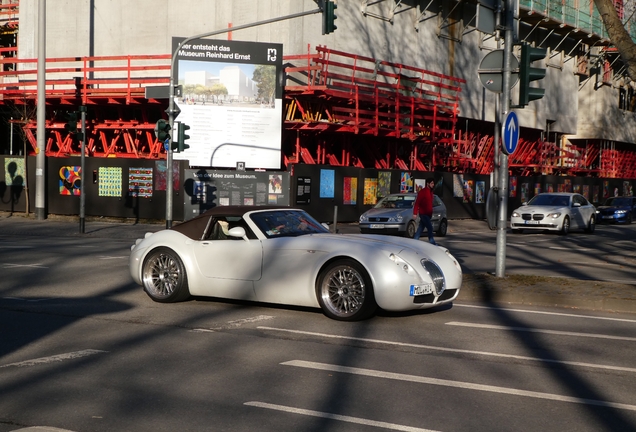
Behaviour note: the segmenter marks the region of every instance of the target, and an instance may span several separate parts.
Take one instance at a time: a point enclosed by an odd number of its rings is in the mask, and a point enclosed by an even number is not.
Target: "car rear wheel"
[[[144,289],[151,299],[157,302],[165,303],[181,301],[187,299],[190,295],[187,282],[187,277],[184,265],[176,253],[172,249],[161,247],[155,249],[149,253],[144,261],[142,271],[142,280]]]
[[[561,230],[561,234],[563,235],[567,235],[569,233],[570,229],[570,220],[568,216],[565,216]]]
[[[446,236],[448,227],[448,223],[446,219],[442,219],[439,224],[438,230],[437,231],[437,235],[441,237],[442,237]]]
[[[587,233],[593,234],[595,231],[596,222],[594,216],[591,216],[588,225],[585,230],[586,234]]]
[[[377,307],[371,282],[367,272],[358,262],[350,259],[342,259],[329,264],[321,273],[317,281],[316,292],[318,301],[325,315],[333,319],[343,321],[356,321],[366,319],[374,313]]]
[[[415,221],[410,221],[407,226],[406,231],[405,233],[408,238],[413,238],[417,229],[417,225]]]

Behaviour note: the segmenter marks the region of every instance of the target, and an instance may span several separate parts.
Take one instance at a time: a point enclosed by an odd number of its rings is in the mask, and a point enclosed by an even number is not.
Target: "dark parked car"
[[[600,223],[622,223],[631,224],[633,220],[636,209],[636,197],[609,197],[603,205],[597,208],[597,221]]]

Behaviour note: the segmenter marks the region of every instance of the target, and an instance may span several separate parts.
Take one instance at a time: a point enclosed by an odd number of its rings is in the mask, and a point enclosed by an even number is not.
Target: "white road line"
[[[269,320],[275,318],[272,316],[260,315],[258,316],[252,317],[238,320],[230,321],[223,325],[218,327],[214,327],[207,329],[200,328],[194,329],[191,331],[200,332],[212,332],[222,330],[226,330],[239,328],[243,325],[257,322]]]
[[[283,365],[299,367],[311,369],[328,371],[395,380],[442,386],[504,394],[556,401],[598,406],[632,411],[636,411],[636,405],[632,405],[600,400],[589,399],[539,392],[503,387],[425,377],[358,368],[296,360],[280,363]]]
[[[346,340],[352,340],[394,346],[398,346],[455,353],[492,357],[520,360],[585,367],[597,369],[636,373],[636,368],[621,367],[578,362],[574,362],[550,359],[489,352],[459,349],[435,346],[407,343],[370,339],[317,333],[296,330],[284,329],[259,326],[258,329],[299,334],[318,337]]]
[[[564,331],[548,330],[530,328],[495,325],[460,322],[447,322],[446,325],[468,327],[472,328],[489,329],[526,332],[537,333],[582,337],[583,337],[630,341],[636,341],[636,338],[632,337],[628,337],[608,335],[588,333],[568,332]]]
[[[437,432],[432,430],[406,426],[354,417],[303,409],[254,401],[244,403],[244,405],[268,409],[309,416],[329,419],[368,426],[372,426],[392,430],[410,432]]]
[[[4,365],[0,365],[0,368],[13,367],[26,367],[63,361],[78,358],[84,357],[101,353],[105,353],[108,351],[99,350],[95,350],[90,349],[86,350],[78,351],[58,355],[40,358],[14,363]]]
[[[16,268],[20,267],[39,268],[47,268],[49,267],[38,264],[20,264],[6,263],[2,263],[2,267],[5,268]]]
[[[630,319],[619,318],[605,317],[600,317],[576,314],[561,313],[557,312],[538,311],[519,309],[503,308],[488,306],[471,305],[467,304],[461,304],[454,302],[452,306],[471,308],[485,309],[492,310],[499,310],[513,312],[517,312],[535,314],[540,314],[578,318],[590,319],[603,320],[636,323],[636,320]]]

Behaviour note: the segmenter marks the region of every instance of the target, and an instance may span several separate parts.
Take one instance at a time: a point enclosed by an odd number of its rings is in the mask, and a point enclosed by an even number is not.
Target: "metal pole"
[[[85,233],[85,200],[86,196],[85,189],[86,182],[85,179],[86,175],[85,168],[85,155],[86,133],[86,117],[87,107],[84,105],[80,106],[81,118],[81,131],[82,135],[81,148],[80,189],[80,233],[83,234]]]
[[[39,0],[38,15],[38,50],[37,73],[37,133],[36,166],[36,193],[35,199],[36,203],[35,214],[37,220],[41,220],[46,219],[46,192],[45,171],[46,159],[45,154],[46,150],[45,143],[46,123],[45,108],[46,72],[45,68],[46,60],[46,0]]]
[[[166,209],[166,228],[171,228],[172,224],[173,192],[173,168],[172,164],[173,158],[172,152],[173,130],[175,114],[179,112],[175,109],[174,97],[175,89],[175,81],[174,76],[175,62],[180,48],[185,44],[195,39],[203,38],[253,27],[318,13],[322,12],[321,8],[309,11],[297,13],[261,21],[253,23],[205,33],[189,37],[180,42],[177,48],[172,55],[170,71],[169,92],[169,106],[167,111],[169,120],[170,129],[170,133],[167,151],[167,174]]]
[[[499,211],[497,227],[496,254],[496,269],[495,273],[496,277],[505,277],[506,243],[507,217],[508,183],[508,156],[504,152],[500,152],[499,187]],[[514,12],[516,9],[516,0],[506,0],[505,8],[504,12],[505,16],[505,34],[504,57],[503,86],[503,90],[501,108],[501,118],[504,118],[508,113],[510,109],[510,98],[511,64],[512,50],[516,37],[514,34]]]

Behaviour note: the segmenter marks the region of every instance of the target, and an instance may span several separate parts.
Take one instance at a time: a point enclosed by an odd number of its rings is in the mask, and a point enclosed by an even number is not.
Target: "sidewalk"
[[[534,306],[544,306],[613,312],[636,313],[636,286],[609,282],[582,280],[566,278],[513,275],[501,278],[488,274],[465,274],[461,292],[458,299],[461,301],[486,303],[499,306],[512,304]],[[46,220],[38,221],[33,216],[27,217],[23,214],[0,212],[0,246],[3,235],[59,237],[80,237],[109,238],[130,240],[131,244],[138,238],[142,238],[147,232],[155,232],[165,228],[165,221],[148,221],[120,220],[100,218],[86,218],[85,223],[85,234],[80,234],[79,217],[49,216]],[[452,228],[457,231],[482,229],[486,226],[484,221],[466,220],[455,220]],[[338,224],[339,231],[345,233],[357,232],[357,224]]]

